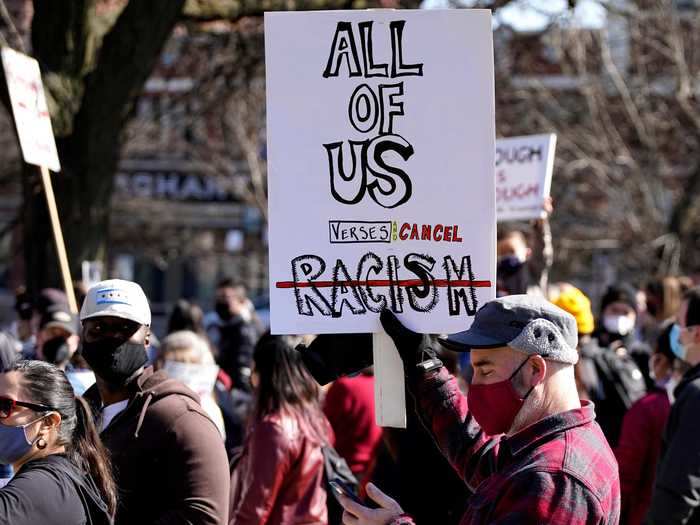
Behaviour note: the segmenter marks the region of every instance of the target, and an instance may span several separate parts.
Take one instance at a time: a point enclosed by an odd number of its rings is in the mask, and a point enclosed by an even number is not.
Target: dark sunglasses
[[[40,412],[50,411],[55,410],[50,407],[43,405],[19,401],[4,397],[0,397],[0,419],[5,419],[11,416],[16,406],[20,406],[32,409],[32,410]]]

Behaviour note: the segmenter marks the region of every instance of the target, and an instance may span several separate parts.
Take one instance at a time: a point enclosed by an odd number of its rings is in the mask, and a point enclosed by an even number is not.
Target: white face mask
[[[524,263],[527,262],[528,258],[527,250],[520,250],[516,251],[515,255],[520,263]]]
[[[239,314],[242,319],[246,322],[251,322],[255,308],[252,302],[248,299],[246,299],[245,304],[240,310]]]
[[[208,365],[185,363],[169,360],[165,360],[164,364],[162,369],[172,378],[180,381],[191,389],[201,397],[211,395],[215,385],[219,369],[217,365]]]
[[[245,308],[242,308],[239,314],[242,319],[246,322],[250,322],[252,319],[252,314],[249,308],[247,307],[243,307]]]
[[[634,320],[629,316],[624,316],[606,315],[603,320],[603,325],[607,332],[624,336],[632,332],[634,328]]]

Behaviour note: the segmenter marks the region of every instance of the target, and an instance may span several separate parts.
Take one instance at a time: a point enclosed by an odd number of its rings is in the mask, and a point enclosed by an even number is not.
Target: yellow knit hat
[[[554,304],[573,315],[576,320],[579,335],[591,334],[594,330],[594,317],[591,308],[591,303],[587,296],[577,288],[566,283],[561,289],[559,296],[552,300]]]

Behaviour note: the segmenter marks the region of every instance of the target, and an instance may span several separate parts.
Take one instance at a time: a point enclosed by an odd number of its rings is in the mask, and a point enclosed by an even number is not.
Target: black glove
[[[373,364],[372,343],[372,334],[322,334],[315,338],[309,346],[299,345],[295,349],[300,352],[303,362],[316,381],[322,386],[343,376],[358,372]]]
[[[384,329],[394,342],[404,364],[404,370],[407,375],[417,371],[426,371],[441,367],[442,363],[438,357],[438,352],[435,350],[438,344],[434,336],[426,334],[418,334],[403,326],[396,316],[388,309],[384,309],[379,316]]]

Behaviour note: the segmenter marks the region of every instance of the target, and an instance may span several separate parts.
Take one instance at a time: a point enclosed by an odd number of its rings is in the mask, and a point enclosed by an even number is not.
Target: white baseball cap
[[[151,313],[147,298],[140,285],[134,282],[117,279],[112,279],[99,282],[92,286],[88,291],[80,312],[80,322],[93,317],[112,316],[130,320],[142,325],[150,326],[151,320]]]

